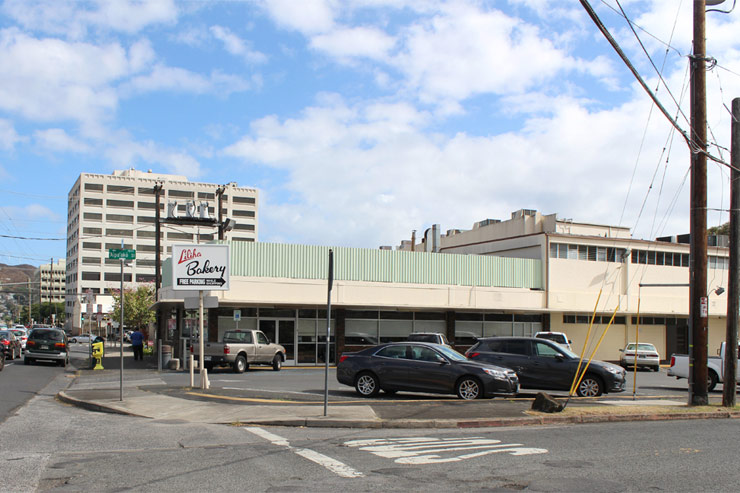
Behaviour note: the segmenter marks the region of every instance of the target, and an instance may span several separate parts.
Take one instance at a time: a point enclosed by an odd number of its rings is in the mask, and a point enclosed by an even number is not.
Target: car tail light
[[[230,349],[229,345],[224,345],[223,353],[227,355],[230,354]]]
[[[675,363],[675,357],[673,356],[672,355],[671,360],[670,366],[673,367],[674,367]]]
[[[652,357],[658,357],[660,356],[656,353],[651,353],[647,356]]]
[[[346,355],[341,355],[339,360],[339,364],[340,363],[347,359],[349,357]]]
[[[479,356],[481,354],[478,352],[473,352],[465,355],[469,358],[475,358]]]
[[[10,344],[10,341],[6,340],[4,340],[0,341],[1,343],[2,341],[2,344],[6,345],[6,346]]]
[[[65,343],[55,343],[55,345],[53,345],[57,348],[61,348],[64,349],[66,347]]]
[[[191,344],[190,349],[190,353],[193,354],[194,352],[194,348]]]
[[[36,342],[32,340],[28,340],[27,342],[27,346],[35,346],[36,344]]]

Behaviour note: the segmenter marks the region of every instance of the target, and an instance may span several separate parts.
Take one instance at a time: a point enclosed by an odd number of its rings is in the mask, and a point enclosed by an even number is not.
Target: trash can
[[[162,345],[162,368],[167,368],[172,357],[172,346],[170,345]]]

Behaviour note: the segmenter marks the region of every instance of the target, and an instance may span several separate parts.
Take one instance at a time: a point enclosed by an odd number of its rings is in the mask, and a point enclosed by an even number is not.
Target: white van
[[[565,347],[570,350],[572,350],[570,345],[572,341],[568,339],[566,334],[561,332],[537,332],[535,335],[536,338],[541,338],[550,340],[560,345]]]

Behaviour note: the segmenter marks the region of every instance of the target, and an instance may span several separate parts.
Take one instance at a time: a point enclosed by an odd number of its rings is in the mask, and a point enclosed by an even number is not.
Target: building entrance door
[[[289,365],[295,365],[295,320],[291,319],[259,319],[259,330],[263,332],[272,342],[279,344],[285,347],[286,351],[286,359],[285,363]]]

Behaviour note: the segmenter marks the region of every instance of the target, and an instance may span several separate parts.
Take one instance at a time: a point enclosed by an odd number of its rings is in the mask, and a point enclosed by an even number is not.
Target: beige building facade
[[[579,223],[524,209],[505,221],[485,220],[468,231],[455,230],[435,236],[439,228],[431,228],[413,248],[409,242],[396,249],[359,249],[333,248],[336,263],[332,302],[330,358],[345,351],[404,338],[412,332],[426,331],[443,332],[461,351],[472,344],[475,337],[513,335],[530,336],[541,330],[566,332],[575,350],[603,360],[618,361],[620,348],[635,340],[654,343],[665,361],[674,353],[688,352],[688,314],[689,246],[675,238],[658,241],[633,240],[626,228]],[[218,299],[219,307],[208,311],[209,340],[217,339],[226,329],[235,328],[234,311],[240,311],[239,327],[259,328],[290,350],[289,364],[311,364],[322,361],[326,339],[327,260],[329,247],[256,243],[231,246],[231,290],[211,293]],[[709,247],[709,351],[714,355],[725,335],[727,297],[716,290],[728,284],[728,248]],[[196,314],[183,308],[184,293],[172,289],[166,266],[159,304],[167,315],[167,331],[162,333],[171,344],[185,349],[190,328],[197,326]]]

